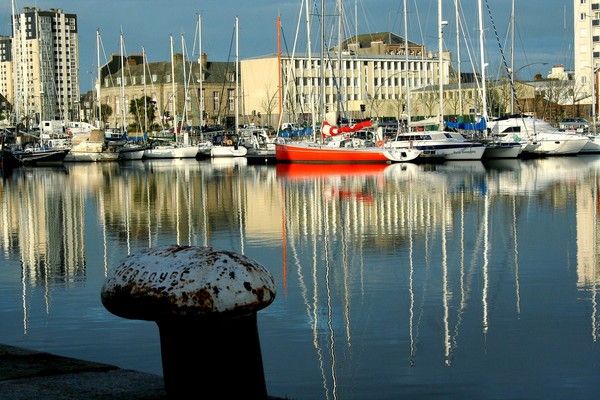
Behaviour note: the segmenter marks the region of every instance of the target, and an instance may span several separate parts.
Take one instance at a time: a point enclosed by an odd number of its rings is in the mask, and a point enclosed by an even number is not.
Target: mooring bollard
[[[159,329],[163,372],[166,392],[169,398],[202,397],[199,392],[223,398],[267,399],[267,394],[257,324],[257,312],[273,302],[276,292],[275,282],[272,274],[261,265],[245,256],[227,251],[219,251],[209,247],[174,245],[149,249],[138,254],[129,256],[116,268],[110,271],[104,283],[101,293],[101,301],[108,311],[123,318],[155,321]]]

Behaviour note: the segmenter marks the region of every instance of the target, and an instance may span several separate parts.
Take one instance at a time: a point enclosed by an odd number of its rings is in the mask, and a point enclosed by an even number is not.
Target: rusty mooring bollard
[[[159,329],[163,372],[166,392],[169,398],[184,398],[192,393],[218,393],[218,398],[238,398],[267,399],[267,393],[258,333],[256,312],[274,302],[276,291],[274,279],[271,273],[258,263],[242,255],[227,251],[218,251],[209,247],[173,246],[149,249],[139,254],[129,256],[116,268],[110,271],[104,283],[101,293],[101,300],[108,311],[123,318],[155,321]]]

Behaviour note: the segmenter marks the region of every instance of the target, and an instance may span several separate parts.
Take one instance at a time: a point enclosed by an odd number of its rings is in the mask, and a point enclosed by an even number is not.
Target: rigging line
[[[289,60],[294,60],[296,51],[295,50],[295,45],[290,54],[290,52],[283,29],[281,29],[280,34],[282,38],[284,47],[286,51],[286,55],[291,59]],[[290,76],[286,76],[286,87],[291,82],[295,82],[296,80],[295,72],[293,68],[291,68],[292,64],[291,62],[287,72]],[[291,97],[286,90],[286,94],[284,100],[284,104],[289,103],[289,107],[293,115],[297,115],[294,109],[295,104]],[[303,104],[304,103],[300,102],[300,111],[304,114]]]
[[[486,6],[488,13],[497,42],[500,51],[502,62],[506,72],[510,76],[512,75],[512,71],[511,71],[506,59],[500,40],[491,11],[488,0],[485,0]],[[513,89],[513,99],[517,106],[519,115],[523,113],[522,108],[518,98],[517,97],[515,92]],[[514,86],[514,81],[513,83],[511,79],[511,85]]]

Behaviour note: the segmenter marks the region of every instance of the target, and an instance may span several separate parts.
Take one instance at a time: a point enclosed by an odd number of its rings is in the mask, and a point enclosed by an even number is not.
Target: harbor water
[[[0,343],[162,375],[158,329],[154,322],[123,319],[108,312],[100,301],[100,290],[108,271],[117,266],[126,256],[151,247],[170,244],[205,246],[242,253],[264,265],[276,278],[276,301],[258,313],[258,326],[268,395],[296,400],[432,398],[455,399],[596,399],[600,390],[599,252],[600,155],[538,159],[353,166],[327,165],[248,165],[245,158],[221,160],[168,160],[97,163],[68,163],[60,167],[30,167],[4,171],[0,184]]]

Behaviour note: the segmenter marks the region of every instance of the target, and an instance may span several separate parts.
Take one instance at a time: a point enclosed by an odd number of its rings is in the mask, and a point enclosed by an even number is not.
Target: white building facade
[[[391,117],[400,118],[408,113],[406,100],[409,91],[416,91],[420,88],[438,84],[440,62],[437,55],[406,56],[397,54],[361,54],[343,53],[341,59],[336,53],[326,58],[322,69],[320,58],[303,55],[292,57],[279,57],[275,55],[243,60],[241,62],[241,90],[244,101],[244,109],[241,114],[268,116],[272,125],[277,125],[280,115],[282,122],[308,122],[314,116],[320,116],[321,104],[325,104],[326,112],[336,111],[339,116],[347,115],[350,119],[368,117]],[[429,115],[438,108],[428,106],[419,102],[412,102],[411,107],[411,115]],[[451,70],[450,53],[444,53],[441,74],[442,84],[449,83]],[[320,79],[324,75],[324,82]]]
[[[577,89],[588,96],[591,96],[594,91],[593,82],[597,82],[597,73],[596,69],[600,66],[600,0],[574,0],[574,70]],[[596,95],[596,104],[598,104]]]
[[[77,18],[75,14],[66,14],[60,9],[52,9],[45,11],[35,8],[24,7],[22,12],[14,16],[13,21],[14,26],[13,30],[12,45],[8,55],[8,48],[3,48],[0,70],[2,74],[0,83],[2,87],[12,87],[4,94],[13,107],[13,112],[21,123],[32,125],[42,120],[76,120],[79,113],[80,82],[79,77],[79,55]]]

